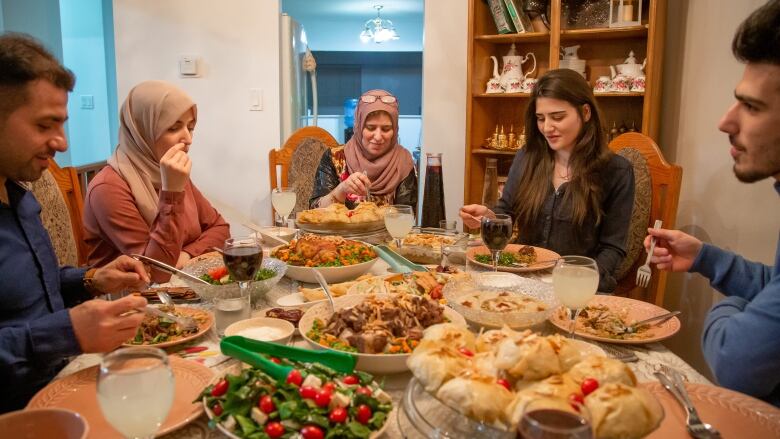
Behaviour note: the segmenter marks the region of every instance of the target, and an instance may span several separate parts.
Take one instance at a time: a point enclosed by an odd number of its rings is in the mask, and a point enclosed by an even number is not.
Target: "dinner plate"
[[[212,313],[206,310],[179,306],[175,306],[176,311],[184,315],[194,317],[198,316],[204,319],[202,322],[198,320],[198,330],[196,333],[170,341],[153,344],[133,344],[128,342],[123,345],[128,347],[137,346],[150,346],[160,348],[164,348],[181,344],[195,339],[206,333],[211,328],[214,323],[214,317]]]
[[[667,310],[650,303],[623,297],[600,295],[595,295],[587,305],[604,305],[613,310],[626,310],[629,323],[642,320],[666,313]],[[653,325],[644,333],[647,337],[631,339],[617,339],[599,336],[582,331],[579,323],[575,330],[576,334],[584,338],[610,343],[625,344],[643,344],[661,341],[674,335],[681,329],[681,322],[676,316],[659,325]],[[551,323],[564,331],[569,332],[570,322],[567,310],[560,308],[552,313],[549,319]]]
[[[685,386],[702,421],[714,425],[723,438],[780,438],[780,409],[767,403],[743,394],[723,388],[709,385],[686,383]],[[683,438],[688,436],[686,429],[686,411],[658,381],[638,384],[654,394],[663,407],[665,416],[659,428],[646,437],[652,439]]]
[[[280,297],[276,300],[276,304],[281,307],[309,307],[315,304],[322,302],[327,301],[327,299],[323,299],[312,301],[306,301],[306,300],[303,294],[299,292],[295,292]]]
[[[86,419],[90,428],[88,439],[121,438],[121,434],[110,425],[103,415],[97,399],[97,388],[98,366],[94,366],[53,381],[37,393],[28,404],[27,408],[56,407],[76,411]],[[211,370],[197,362],[169,356],[169,363],[174,375],[175,383],[174,400],[167,418],[156,435],[158,437],[180,428],[199,417],[204,412],[201,404],[193,402],[214,376]]]
[[[532,246],[535,252],[537,262],[533,263],[526,267],[504,266],[498,266],[498,271],[517,273],[523,273],[544,270],[554,267],[555,263],[561,256],[557,253],[544,248]],[[492,263],[487,264],[475,260],[474,255],[490,255],[490,251],[487,247],[483,245],[484,246],[472,247],[467,250],[467,257],[470,263],[487,268],[493,269]],[[523,245],[515,244],[508,244],[504,251],[509,252],[517,253]]]

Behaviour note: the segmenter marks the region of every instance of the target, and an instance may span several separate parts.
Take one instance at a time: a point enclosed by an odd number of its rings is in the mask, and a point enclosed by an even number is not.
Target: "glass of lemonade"
[[[283,226],[286,226],[286,222],[288,217],[293,210],[295,206],[297,199],[296,193],[293,188],[287,187],[280,187],[272,190],[271,199],[273,208],[281,218]],[[281,234],[281,228],[277,229],[279,237]]]
[[[597,290],[599,281],[599,274],[597,264],[593,259],[583,256],[564,256],[557,261],[553,274],[553,284],[555,293],[562,305],[570,309],[571,323],[569,334],[574,334],[577,316],[582,308],[586,306]]]
[[[412,207],[407,205],[392,205],[387,207],[384,218],[385,226],[389,234],[395,239],[397,248],[402,248],[402,241],[409,233],[412,229],[415,221]]]
[[[129,347],[120,349],[106,355],[101,361],[97,384],[97,394],[99,405],[107,421],[126,438],[153,438],[167,417],[174,399],[175,383],[173,374],[168,362],[167,354],[161,349],[150,347]]]

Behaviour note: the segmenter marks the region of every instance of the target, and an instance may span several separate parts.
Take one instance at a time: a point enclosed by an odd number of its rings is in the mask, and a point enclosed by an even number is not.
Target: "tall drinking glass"
[[[556,402],[548,399],[538,399],[527,403],[518,429],[519,437],[523,439],[590,439],[594,437],[590,422],[590,414],[584,405],[572,402],[573,406],[563,406]]]
[[[575,329],[577,316],[582,308],[586,306],[597,291],[599,280],[599,274],[596,262],[590,258],[582,256],[564,256],[557,261],[553,274],[553,283],[555,294],[562,304],[570,310],[571,323],[569,335],[573,335]]]
[[[297,198],[296,193],[293,188],[287,187],[280,187],[272,190],[271,199],[273,208],[281,218],[281,221],[285,227],[286,225],[287,218],[295,207]],[[281,228],[277,228],[278,236],[281,236]]]
[[[106,355],[101,362],[97,385],[97,394],[99,405],[107,421],[126,438],[152,438],[166,419],[174,399],[175,385],[173,373],[169,366],[167,354],[160,349],[151,347],[130,347],[119,349]]]
[[[395,239],[397,248],[402,248],[402,240],[407,236],[414,226],[414,214],[411,206],[405,205],[391,205],[386,209],[384,218],[385,226],[389,234]]]
[[[232,279],[237,281],[239,285],[239,292],[237,296],[226,291],[226,296],[217,298],[215,316],[218,334],[222,335],[226,327],[233,322],[249,318],[251,311],[250,293],[248,289],[250,283],[261,266],[263,253],[260,241],[254,234],[242,237],[235,237],[226,239],[223,250],[223,261],[229,272]]]
[[[494,271],[497,271],[499,254],[506,246],[511,238],[512,228],[512,220],[510,216],[505,214],[495,214],[494,218],[483,216],[481,222],[481,234],[484,245],[490,250],[491,254]]]

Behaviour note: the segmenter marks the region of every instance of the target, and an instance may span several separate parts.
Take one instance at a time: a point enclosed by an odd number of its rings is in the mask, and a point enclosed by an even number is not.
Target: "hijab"
[[[153,151],[154,142],[187,111],[191,108],[197,121],[197,107],[190,96],[175,85],[162,81],[154,80],[140,83],[131,90],[121,108],[119,138],[119,143],[113,155],[109,158],[108,163],[127,183],[137,206],[146,223],[151,225],[157,215],[161,182],[160,164]]]
[[[385,90],[376,89],[367,91],[363,95],[372,95],[378,98],[372,103],[365,103],[360,99],[355,111],[354,126],[354,135],[346,144],[344,149],[348,173],[367,171],[367,177],[371,180],[371,193],[379,195],[387,195],[394,194],[397,187],[409,174],[414,168],[414,164],[411,154],[398,143],[398,119],[399,115],[398,102],[388,103],[381,102],[380,96],[393,96]],[[382,110],[389,114],[393,125],[393,134],[390,147],[384,154],[379,157],[369,159],[363,141],[362,131],[368,115],[373,112]]]

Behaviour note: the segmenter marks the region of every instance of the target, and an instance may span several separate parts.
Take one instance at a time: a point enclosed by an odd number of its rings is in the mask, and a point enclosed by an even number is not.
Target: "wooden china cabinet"
[[[536,71],[529,77],[536,78],[548,70],[558,68],[562,47],[580,45],[578,57],[587,61],[586,78],[592,87],[600,76],[610,76],[610,67],[623,63],[633,50],[638,64],[646,59],[646,86],[644,92],[624,92],[596,93],[597,101],[604,116],[603,121],[607,133],[614,126],[632,128],[658,141],[659,130],[663,51],[665,28],[666,0],[643,0],[642,25],[620,28],[563,29],[561,18],[562,7],[566,7],[569,0],[550,0],[550,31],[544,32],[498,34],[486,0],[469,0],[467,96],[467,111],[464,200],[466,204],[481,203],[486,162],[487,158],[498,158],[498,176],[506,176],[516,151],[488,149],[483,146],[499,124],[508,133],[511,125],[517,134],[523,130],[523,116],[528,103],[529,93],[511,93],[485,94],[486,84],[493,75],[493,65],[490,55],[498,58],[500,70],[502,58],[514,42],[518,56],[533,52],[537,62]],[[523,65],[524,71],[531,66],[530,62]]]

